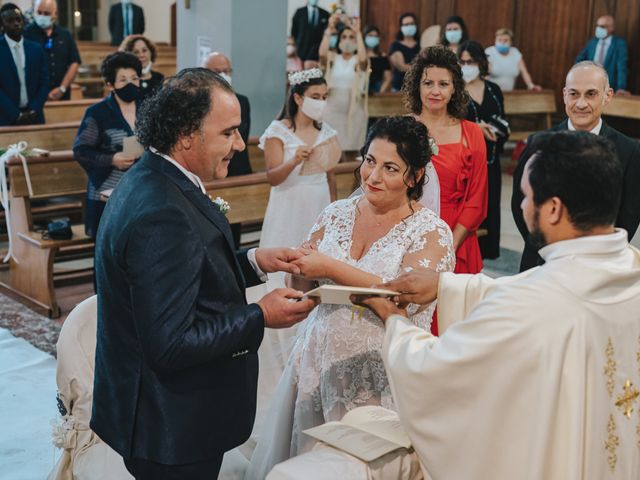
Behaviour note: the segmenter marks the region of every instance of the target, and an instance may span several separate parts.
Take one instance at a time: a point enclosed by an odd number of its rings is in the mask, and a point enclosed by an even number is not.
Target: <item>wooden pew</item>
[[[606,116],[618,117],[636,120],[640,120],[640,96],[636,95],[628,96],[623,96],[615,95],[609,104],[604,107],[603,114]]]
[[[74,140],[81,122],[79,121],[51,124],[20,126],[0,127],[0,148],[5,148],[9,145],[14,144],[23,140],[28,142],[29,148],[39,148],[51,151],[69,150],[72,148]]]
[[[84,234],[84,225],[72,225],[73,237],[69,240],[58,240],[44,239],[42,233],[34,230],[32,200],[43,200],[61,197],[73,197],[83,202],[86,190],[87,177],[84,171],[74,159],[71,151],[53,153],[45,157],[28,157],[28,169],[33,189],[33,196],[29,195],[25,174],[21,162],[17,159],[10,160],[8,165],[10,188],[11,226],[11,238],[14,257],[10,261],[8,270],[0,272],[0,283],[13,292],[25,298],[46,310],[51,317],[58,317],[60,313],[55,294],[54,280],[80,274],[87,275],[91,270],[69,271],[59,274],[54,269],[54,261],[61,255],[82,252],[88,256],[93,250],[93,240]]]
[[[551,90],[544,90],[540,92],[536,92],[524,90],[515,90],[508,92],[504,92],[505,113],[511,121],[514,117],[535,115],[542,120],[537,129],[533,131],[522,131],[514,130],[514,122],[512,122],[512,131],[509,140],[514,141],[518,141],[523,140],[536,131],[549,129],[552,125],[551,115],[557,112],[554,92]]]
[[[83,42],[79,42],[78,47],[82,62],[83,65],[100,65],[106,56],[116,51],[118,47],[106,44],[95,44]],[[166,46],[162,45],[157,47],[157,54],[156,63],[176,63],[176,47]]]
[[[82,119],[87,108],[97,103],[101,99],[84,99],[82,100],[54,101],[49,101],[45,103],[44,113],[47,124],[51,124],[69,122],[80,122]]]
[[[532,92],[524,90],[516,90],[509,92],[504,92],[505,108],[506,115],[510,118],[535,115],[542,120],[539,130],[543,130],[551,127],[551,115],[556,112],[555,94],[550,90],[544,90],[540,92]],[[402,94],[378,94],[369,96],[368,103],[369,117],[374,118],[396,115],[403,115],[407,113],[402,102]],[[509,140],[518,141],[527,138],[532,131],[517,131],[513,131]]]
[[[221,197],[229,203],[230,207],[227,217],[230,223],[242,223],[261,222],[264,218],[271,187],[264,172],[258,172],[253,174],[227,178],[204,183],[208,194],[214,197]],[[338,198],[347,198],[357,187],[353,173],[361,163],[357,162],[339,163],[336,169],[336,177],[338,189]]]

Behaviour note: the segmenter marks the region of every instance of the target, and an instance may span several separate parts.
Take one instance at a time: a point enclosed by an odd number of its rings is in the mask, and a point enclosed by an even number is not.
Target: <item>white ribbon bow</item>
[[[7,150],[0,158],[0,202],[5,212],[6,223],[9,240],[9,245],[7,255],[2,259],[3,263],[7,263],[11,257],[17,262],[17,259],[13,256],[12,239],[11,230],[12,226],[9,201],[9,189],[6,174],[6,167],[10,159],[17,157],[21,160],[30,197],[34,196],[25,156],[23,154],[29,144],[25,141],[21,141],[16,144],[10,145]]]

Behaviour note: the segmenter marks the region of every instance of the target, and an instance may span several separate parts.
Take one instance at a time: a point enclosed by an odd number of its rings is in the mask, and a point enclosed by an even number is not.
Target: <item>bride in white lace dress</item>
[[[298,262],[305,280],[292,279],[293,286],[300,288],[311,279],[319,282],[359,286],[368,286],[392,279],[404,272],[422,269],[453,271],[455,260],[450,229],[436,214],[416,201],[421,196],[425,169],[431,157],[426,127],[410,117],[394,117],[381,120],[372,127],[363,151],[363,162],[359,171],[364,195],[335,202],[325,209],[313,227],[303,251],[307,254]],[[380,354],[384,332],[383,324],[371,311],[356,307],[321,304],[309,316],[298,336],[274,396],[268,416],[245,479],[263,479],[275,464],[311,449],[315,441],[301,431],[329,421],[340,420],[347,411],[363,405],[380,405],[394,410],[394,403]],[[429,331],[435,305],[409,305],[408,312],[413,323]]]

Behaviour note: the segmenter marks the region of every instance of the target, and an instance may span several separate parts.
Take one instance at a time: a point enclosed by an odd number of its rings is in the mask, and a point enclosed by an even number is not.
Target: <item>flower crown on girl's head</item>
[[[288,75],[289,84],[292,86],[297,85],[308,82],[312,79],[321,78],[323,77],[323,72],[318,68],[313,68],[309,69],[296,72],[293,72]]]

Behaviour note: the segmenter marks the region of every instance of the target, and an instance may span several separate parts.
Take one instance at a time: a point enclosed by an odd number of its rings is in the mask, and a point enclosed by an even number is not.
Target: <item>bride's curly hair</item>
[[[431,149],[427,127],[412,116],[394,116],[380,119],[369,129],[365,143],[360,152],[362,163],[365,159],[371,144],[375,139],[383,139],[395,144],[397,153],[406,164],[408,168],[403,181],[407,187],[407,197],[411,200],[417,200],[422,197],[426,174],[424,174],[424,170],[431,160]],[[360,166],[355,172],[356,178],[360,184]],[[413,180],[413,187],[408,183],[408,179]],[[423,174],[419,175],[419,170],[423,170]]]

